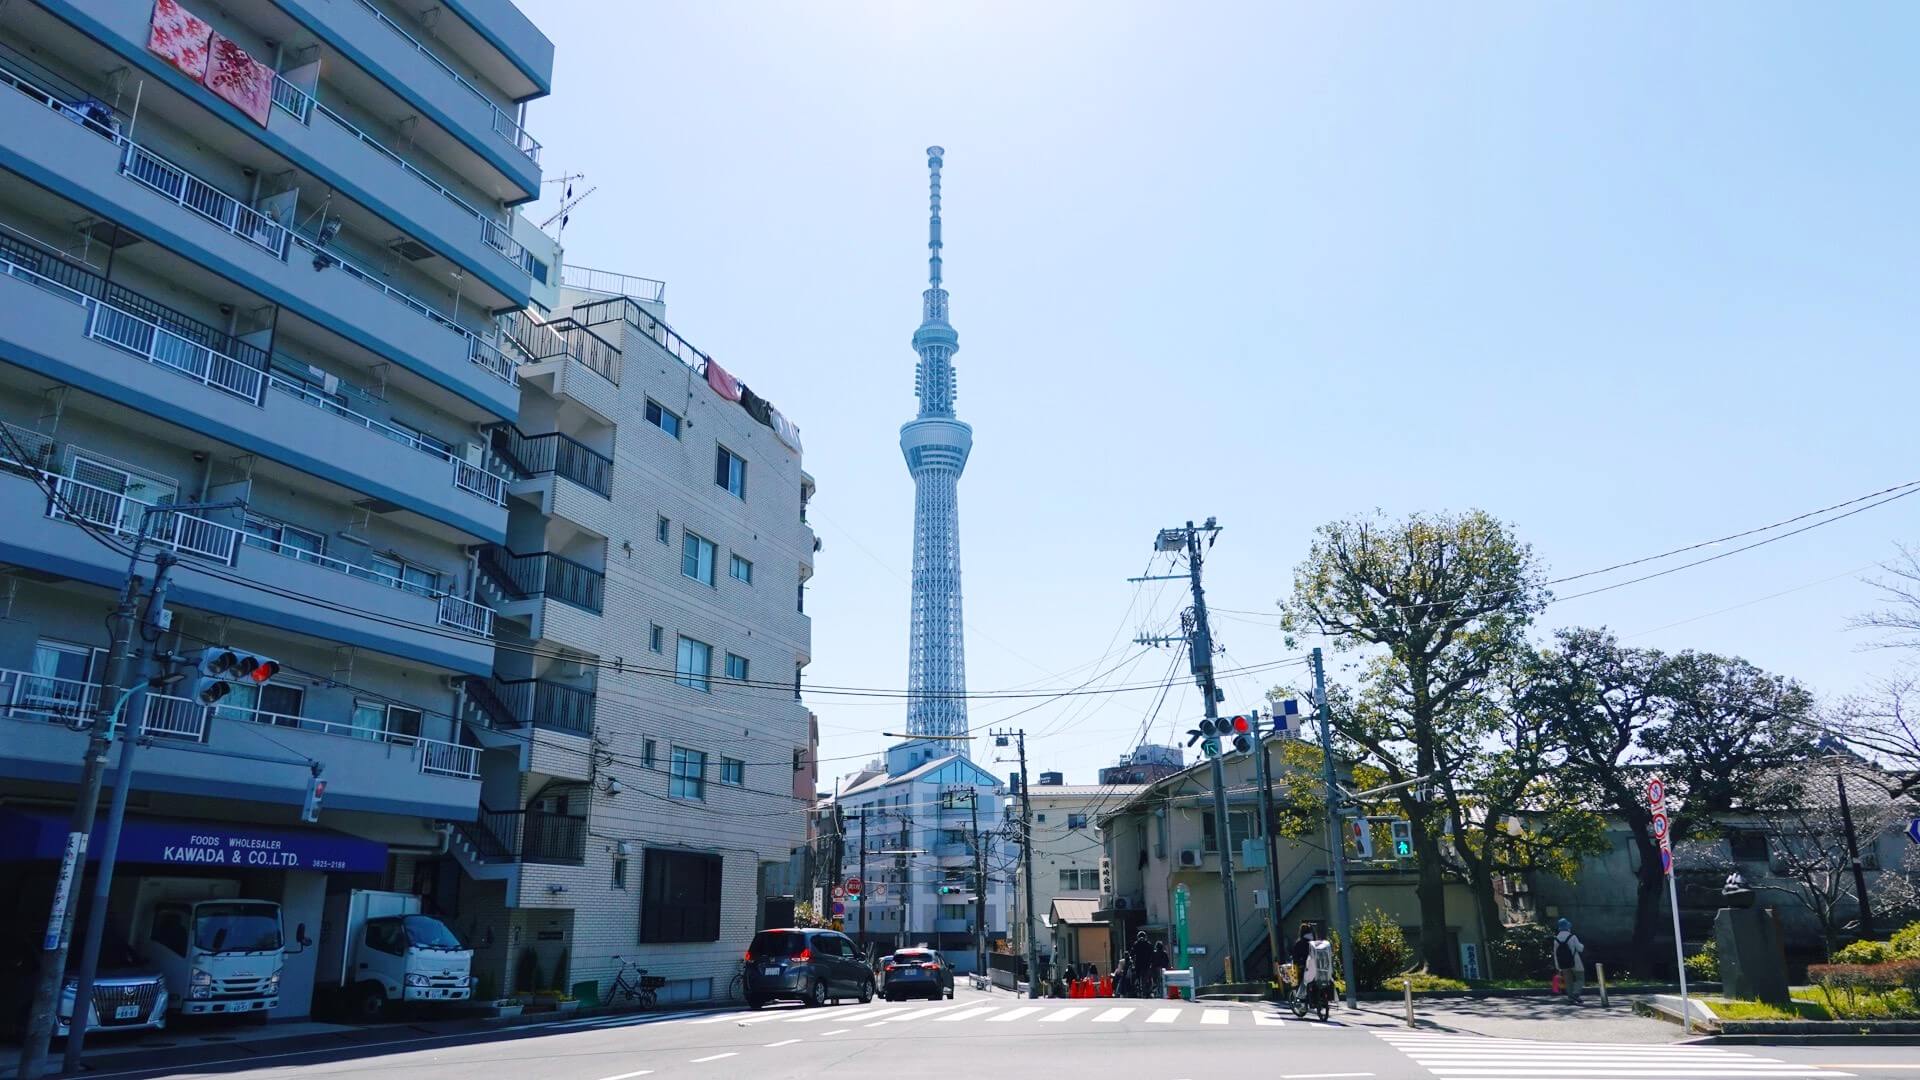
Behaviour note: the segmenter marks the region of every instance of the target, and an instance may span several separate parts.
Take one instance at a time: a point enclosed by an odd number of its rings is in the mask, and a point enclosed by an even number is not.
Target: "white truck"
[[[422,913],[420,898],[411,894],[368,890],[355,890],[328,896],[321,930],[316,992],[358,1020],[379,1020],[394,1003],[454,1003],[468,1001],[473,995],[472,953],[440,919]]]
[[[238,882],[212,879],[151,877],[140,879],[134,891],[128,944],[165,977],[170,1010],[185,1015],[250,1014],[263,1021],[278,1004],[286,948],[280,904],[273,901],[240,898]],[[304,925],[296,930],[295,939],[303,947],[306,942]]]

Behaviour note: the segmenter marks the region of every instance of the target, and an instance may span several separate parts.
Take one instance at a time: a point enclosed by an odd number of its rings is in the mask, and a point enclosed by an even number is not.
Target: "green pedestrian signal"
[[[1396,859],[1409,860],[1414,857],[1413,837],[1411,823],[1405,820],[1396,820],[1391,823],[1391,830]]]

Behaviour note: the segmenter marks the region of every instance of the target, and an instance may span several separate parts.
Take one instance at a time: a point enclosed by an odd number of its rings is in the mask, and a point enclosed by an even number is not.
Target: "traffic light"
[[[1413,837],[1411,823],[1406,820],[1394,820],[1391,824],[1391,832],[1394,848],[1395,858],[1407,860],[1414,858]]]
[[[305,822],[312,823],[318,822],[327,783],[317,772],[310,778],[300,818]]]
[[[245,680],[254,685],[266,684],[280,669],[279,663],[272,658],[228,646],[211,646],[200,652],[193,694],[194,700],[204,705],[215,705],[229,694],[235,681]]]
[[[1352,840],[1358,858],[1369,861],[1373,856],[1373,847],[1370,821],[1364,817],[1345,818],[1345,827]]]
[[[1189,730],[1189,746],[1200,743],[1203,755],[1208,758],[1218,758],[1222,752],[1220,738],[1231,730],[1229,722],[1223,718],[1218,720],[1202,719],[1197,727]]]
[[[1234,752],[1247,753],[1253,748],[1254,724],[1258,718],[1245,715],[1234,715],[1228,722],[1231,726]]]

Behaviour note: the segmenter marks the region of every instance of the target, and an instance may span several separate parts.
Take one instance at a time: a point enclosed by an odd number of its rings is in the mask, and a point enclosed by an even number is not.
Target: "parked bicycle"
[[[642,1009],[652,1009],[657,1003],[657,991],[666,984],[666,978],[647,975],[647,969],[640,967],[618,955],[612,957],[621,965],[609,991],[607,1001],[609,1005],[619,1005],[625,1000],[632,1002]]]

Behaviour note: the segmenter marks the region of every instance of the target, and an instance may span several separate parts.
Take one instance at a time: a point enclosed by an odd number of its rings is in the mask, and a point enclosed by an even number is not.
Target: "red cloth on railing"
[[[274,71],[271,67],[255,59],[239,44],[216,32],[211,37],[210,57],[207,63],[205,83],[214,93],[237,107],[263,128],[267,125],[271,108]]]
[[[209,58],[209,41],[213,33],[211,25],[184,9],[174,0],[155,0],[150,27],[149,49],[197,81],[204,80]]]
[[[706,362],[706,371],[708,384],[714,391],[727,400],[737,402],[741,400],[742,384],[715,361],[710,358]]]

